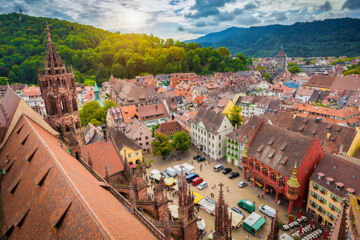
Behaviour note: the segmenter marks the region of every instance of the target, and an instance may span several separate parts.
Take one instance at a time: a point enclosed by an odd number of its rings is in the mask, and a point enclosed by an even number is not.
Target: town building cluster
[[[2,97],[0,104],[0,158],[3,171],[1,183],[2,213],[5,221],[1,232],[9,239],[34,239],[41,236],[51,239],[86,239],[90,237],[98,239],[199,239],[196,212],[194,208],[194,196],[187,183],[182,168],[178,183],[178,218],[174,219],[169,210],[166,184],[162,178],[155,184],[148,179],[144,155],[153,152],[152,145],[156,132],[170,137],[177,132],[186,132],[191,140],[192,147],[212,161],[225,161],[244,172],[242,177],[263,188],[263,194],[273,195],[276,203],[284,201],[288,204],[287,214],[292,215],[295,209],[305,209],[306,214],[330,231],[330,239],[342,239],[344,232],[359,240],[360,164],[360,76],[342,76],[339,72],[347,63],[338,62],[331,66],[331,59],[313,58],[309,64],[305,64],[298,59],[291,59],[292,63],[297,63],[302,73],[292,74],[288,71],[290,60],[282,49],[276,57],[257,59],[249,71],[231,73],[216,73],[210,76],[200,76],[194,73],[178,73],[140,76],[133,79],[119,79],[113,76],[99,88],[96,83],[92,86],[77,86],[74,79],[74,70],[63,63],[51,39],[50,30],[47,25],[48,39],[44,70],[39,70],[39,87],[22,85],[0,87]],[[212,234],[213,239],[224,240],[232,239],[231,215],[228,211],[225,192],[221,183],[219,195],[215,205],[215,228]],[[81,126],[79,110],[86,102],[98,101],[101,107],[106,99],[112,100],[118,106],[109,108],[103,125],[97,126],[90,123],[86,126]],[[273,220],[269,239],[278,239],[279,224],[276,215]],[[235,109],[239,109],[242,121],[235,124],[230,121]],[[269,79],[264,79],[264,73],[268,73]]]

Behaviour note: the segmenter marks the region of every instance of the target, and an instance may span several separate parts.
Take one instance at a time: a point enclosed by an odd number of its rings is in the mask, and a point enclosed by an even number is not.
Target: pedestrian
[[[259,239],[262,239],[262,237],[263,236],[259,235]]]
[[[262,199],[264,199],[264,195],[263,194],[261,195]]]
[[[229,192],[229,187],[227,187],[227,192]]]
[[[258,195],[259,200],[260,199],[260,195]]]
[[[249,238],[249,235],[247,233],[246,238],[246,240],[250,239]]]

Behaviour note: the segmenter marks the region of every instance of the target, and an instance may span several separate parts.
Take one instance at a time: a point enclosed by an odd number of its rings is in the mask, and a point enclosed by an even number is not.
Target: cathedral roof
[[[113,194],[102,186],[104,183],[98,180],[75,159],[63,149],[58,139],[35,122],[23,115],[20,119],[1,152],[1,162],[5,162],[5,153],[8,153],[9,163],[5,166],[6,173],[1,182],[1,190],[2,204],[5,224],[2,230],[3,234],[7,233],[9,239],[35,239],[39,237],[49,239],[86,239],[90,237],[96,239],[156,239],[154,235],[123,205],[115,198]]]

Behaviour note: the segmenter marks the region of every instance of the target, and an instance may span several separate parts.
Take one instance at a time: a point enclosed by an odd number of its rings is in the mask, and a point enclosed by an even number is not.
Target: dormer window
[[[336,184],[336,188],[337,190],[341,190],[344,186],[344,184],[340,182],[337,182]]]
[[[347,194],[354,194],[355,192],[356,191],[352,188],[347,188],[346,191]]]
[[[332,182],[333,184],[334,179],[330,177],[326,178],[326,182],[329,186]]]
[[[324,173],[320,172],[316,175],[318,175],[318,179],[320,180],[324,178],[323,177],[326,175]]]

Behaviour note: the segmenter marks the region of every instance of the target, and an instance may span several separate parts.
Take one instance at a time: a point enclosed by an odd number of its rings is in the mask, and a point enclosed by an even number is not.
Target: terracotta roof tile
[[[8,189],[15,180],[20,179],[12,193],[2,191],[1,193],[5,224],[3,231],[11,230],[13,226],[22,221],[22,224],[14,228],[7,239],[90,239],[156,239],[145,226],[141,224],[129,210],[124,206],[108,191],[100,186],[101,182],[94,177],[75,159],[64,150],[57,138],[25,116],[23,115],[16,125],[17,130],[23,123],[23,129],[18,133],[14,130],[1,152],[1,162],[4,162],[5,153],[8,153],[9,159],[14,161],[13,165],[3,178],[1,183],[2,189]],[[24,156],[33,149],[34,143],[39,146],[31,162],[27,161]],[[27,133],[31,133],[28,140],[23,146],[20,142]],[[38,180],[41,175],[45,176],[40,186]],[[50,169],[46,176],[43,173]]]

